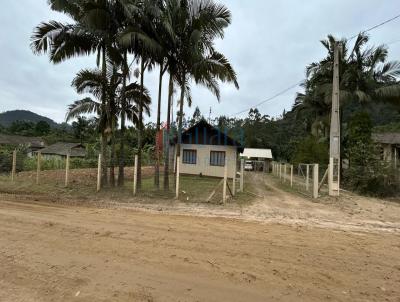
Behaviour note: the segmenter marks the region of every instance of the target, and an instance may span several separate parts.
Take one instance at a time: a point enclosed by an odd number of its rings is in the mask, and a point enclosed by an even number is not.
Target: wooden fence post
[[[226,158],[225,159],[224,173],[223,190],[223,203],[227,202],[226,201],[227,182],[228,166],[228,162]]]
[[[102,164],[102,156],[103,155],[99,154],[98,159],[98,163],[97,180],[97,191],[98,193],[101,189],[101,178],[102,170],[101,172]]]
[[[180,156],[177,156],[176,159],[176,199],[179,199],[179,192],[180,188],[179,190],[180,182]]]
[[[319,164],[315,164],[313,167],[313,198],[318,198],[319,180]]]
[[[134,158],[134,166],[133,189],[133,195],[136,195],[137,193],[137,183],[138,167],[138,155],[135,155]]]
[[[13,152],[12,163],[11,180],[14,181],[16,173],[16,164],[17,154],[17,150],[14,150]]]
[[[290,186],[293,187],[293,165],[291,165],[290,168]]]
[[[70,154],[67,154],[66,158],[65,177],[65,187],[68,187],[69,183],[69,178],[70,162]]]
[[[241,165],[240,180],[240,192],[243,192],[244,188],[244,159],[241,159]]]
[[[281,181],[282,179],[282,165],[283,164],[279,163],[279,177]]]
[[[41,152],[38,152],[37,155],[37,169],[36,182],[37,186],[40,182],[40,178],[41,164]]]
[[[309,191],[309,180],[310,166],[308,163],[306,166],[306,191]]]

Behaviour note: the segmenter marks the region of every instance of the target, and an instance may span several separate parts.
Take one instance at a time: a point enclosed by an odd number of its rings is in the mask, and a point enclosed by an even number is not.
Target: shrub
[[[349,125],[348,147],[346,151],[349,162],[349,167],[343,173],[343,184],[348,188],[363,194],[378,196],[391,196],[399,192],[399,183],[397,179],[396,170],[388,163],[380,159],[380,155],[377,146],[372,142],[371,135],[372,123],[367,113],[362,112],[354,115]]]
[[[329,152],[328,143],[324,142],[313,136],[310,136],[298,142],[295,148],[295,152],[293,157],[292,162],[296,165],[300,163],[307,163],[311,164],[312,163],[327,164],[329,160],[328,157]]]
[[[4,150],[0,150],[0,173],[8,173],[11,171],[12,165],[12,154],[9,152]]]

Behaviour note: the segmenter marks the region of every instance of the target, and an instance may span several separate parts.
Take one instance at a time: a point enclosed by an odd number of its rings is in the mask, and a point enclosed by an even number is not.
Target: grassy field
[[[160,191],[154,185],[154,171],[152,167],[143,167],[142,174],[142,187],[136,197],[133,196],[133,177],[131,169],[126,169],[126,179],[124,187],[104,187],[100,192],[96,192],[97,169],[75,169],[70,171],[70,184],[65,188],[65,174],[64,170],[54,170],[42,171],[40,175],[40,183],[36,185],[36,172],[24,172],[18,173],[13,183],[8,175],[0,175],[0,192],[4,193],[21,194],[32,194],[53,196],[60,197],[88,199],[111,199],[123,202],[128,202],[145,201],[149,202],[161,200],[173,200],[175,197],[175,175],[171,174],[169,180],[170,191],[163,191],[163,175],[160,175]],[[179,201],[191,203],[205,203],[212,192],[216,189],[215,196],[208,202],[218,204],[222,202],[222,185],[220,185],[221,179],[209,177],[188,175],[181,175],[180,180],[180,192]],[[230,198],[229,202],[244,203],[249,203],[254,198],[246,193],[237,193],[234,199]],[[232,190],[232,180],[229,180],[229,185]],[[228,189],[228,196],[230,196]]]

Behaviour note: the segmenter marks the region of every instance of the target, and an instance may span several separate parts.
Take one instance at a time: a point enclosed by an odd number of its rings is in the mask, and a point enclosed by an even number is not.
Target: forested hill
[[[1,113],[0,114],[0,125],[4,127],[8,127],[12,125],[13,122],[20,121],[36,123],[42,121],[47,122],[50,126],[52,128],[56,128],[59,126],[57,123],[50,119],[44,116],[39,115],[30,111],[24,110],[11,110],[13,111],[8,111]]]

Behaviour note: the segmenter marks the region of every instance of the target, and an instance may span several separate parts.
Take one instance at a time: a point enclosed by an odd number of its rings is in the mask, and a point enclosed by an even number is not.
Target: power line
[[[280,96],[294,88],[301,84],[305,80],[302,80],[298,82],[297,83],[290,86],[281,91],[274,95],[261,102],[250,107],[241,111],[231,115],[232,116],[240,115],[241,114],[248,111],[253,108],[256,108]]]
[[[396,40],[395,40],[388,43],[385,44],[387,45],[391,45],[397,43],[399,43],[400,41],[400,39]]]
[[[236,116],[248,111],[253,108],[256,108],[263,104],[273,100],[278,97],[296,87],[301,84],[304,80],[301,80],[295,84],[283,90],[261,102],[241,111],[235,114],[231,114],[230,116]],[[363,31],[360,33],[365,33],[373,30],[384,25],[397,19],[400,18],[400,14],[397,15],[389,19],[378,24]],[[396,40],[391,42],[386,45],[389,45],[394,44],[400,42],[400,40]],[[360,34],[357,34],[346,40],[350,41],[358,36]]]
[[[363,31],[360,33],[365,33],[373,30],[384,25],[397,19],[400,18],[400,14],[399,14],[395,16],[374,26]],[[358,36],[360,34],[356,34],[349,38],[347,41],[350,41]]]

